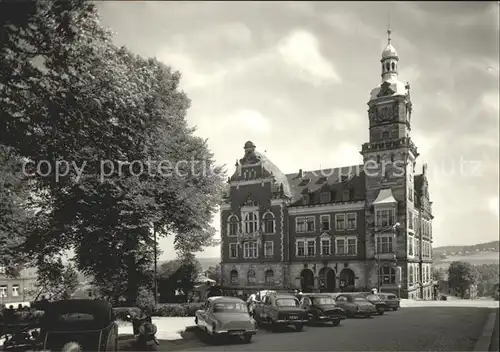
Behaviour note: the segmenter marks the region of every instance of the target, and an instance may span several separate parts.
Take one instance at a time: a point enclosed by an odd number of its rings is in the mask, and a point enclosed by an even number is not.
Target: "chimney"
[[[301,178],[303,177],[303,170],[301,169],[299,169],[298,177]]]

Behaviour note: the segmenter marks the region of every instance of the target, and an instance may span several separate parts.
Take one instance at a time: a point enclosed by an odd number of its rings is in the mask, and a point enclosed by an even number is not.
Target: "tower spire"
[[[392,43],[391,42],[391,32],[392,34],[391,26],[391,22],[390,13],[389,11],[388,18],[388,27],[387,32],[388,40],[388,44]]]

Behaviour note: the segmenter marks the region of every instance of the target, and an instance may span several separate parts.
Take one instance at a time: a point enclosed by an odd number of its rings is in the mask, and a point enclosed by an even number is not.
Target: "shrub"
[[[153,315],[163,317],[187,317],[194,316],[196,311],[203,307],[203,303],[186,303],[182,304],[163,304],[155,311]]]
[[[141,288],[138,293],[137,301],[136,302],[138,307],[144,310],[148,313],[150,314],[154,312],[155,306],[155,302],[154,295],[151,291],[144,288]]]

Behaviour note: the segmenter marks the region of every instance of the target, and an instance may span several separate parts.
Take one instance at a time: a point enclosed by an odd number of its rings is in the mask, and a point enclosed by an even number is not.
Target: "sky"
[[[435,218],[433,222],[434,246],[472,244],[499,239],[499,7],[498,2],[222,2],[105,2],[97,3],[103,25],[114,31],[114,41],[145,57],[155,57],[182,73],[181,87],[193,102],[187,116],[189,124],[198,128],[197,134],[207,139],[218,163],[226,165],[229,173],[233,174],[235,161],[243,156],[243,145],[249,139],[285,173],[362,163],[360,146],[369,139],[367,105],[370,91],[380,83],[380,55],[387,42],[386,30],[390,21],[392,42],[399,54],[399,80],[410,83],[413,106],[411,135],[420,153],[416,165],[420,174],[423,161],[428,163],[429,189]],[[162,260],[175,257],[171,238],[161,240]],[[221,249],[213,247],[198,253],[198,257],[218,257]],[[219,229],[219,214],[212,224]]]

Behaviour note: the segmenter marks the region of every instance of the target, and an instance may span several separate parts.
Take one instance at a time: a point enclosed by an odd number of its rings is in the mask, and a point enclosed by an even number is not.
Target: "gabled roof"
[[[373,203],[374,205],[391,204],[396,204],[397,202],[393,195],[392,191],[390,188],[386,188],[380,190],[378,195],[376,199]]]
[[[365,182],[364,165],[353,165],[344,167],[324,169],[311,171],[307,171],[300,173],[287,174],[286,177],[291,188],[293,202],[300,200],[307,194],[312,194],[321,193],[327,191],[340,193],[346,189],[352,188],[357,198],[364,198]],[[336,201],[332,199],[332,202]]]

